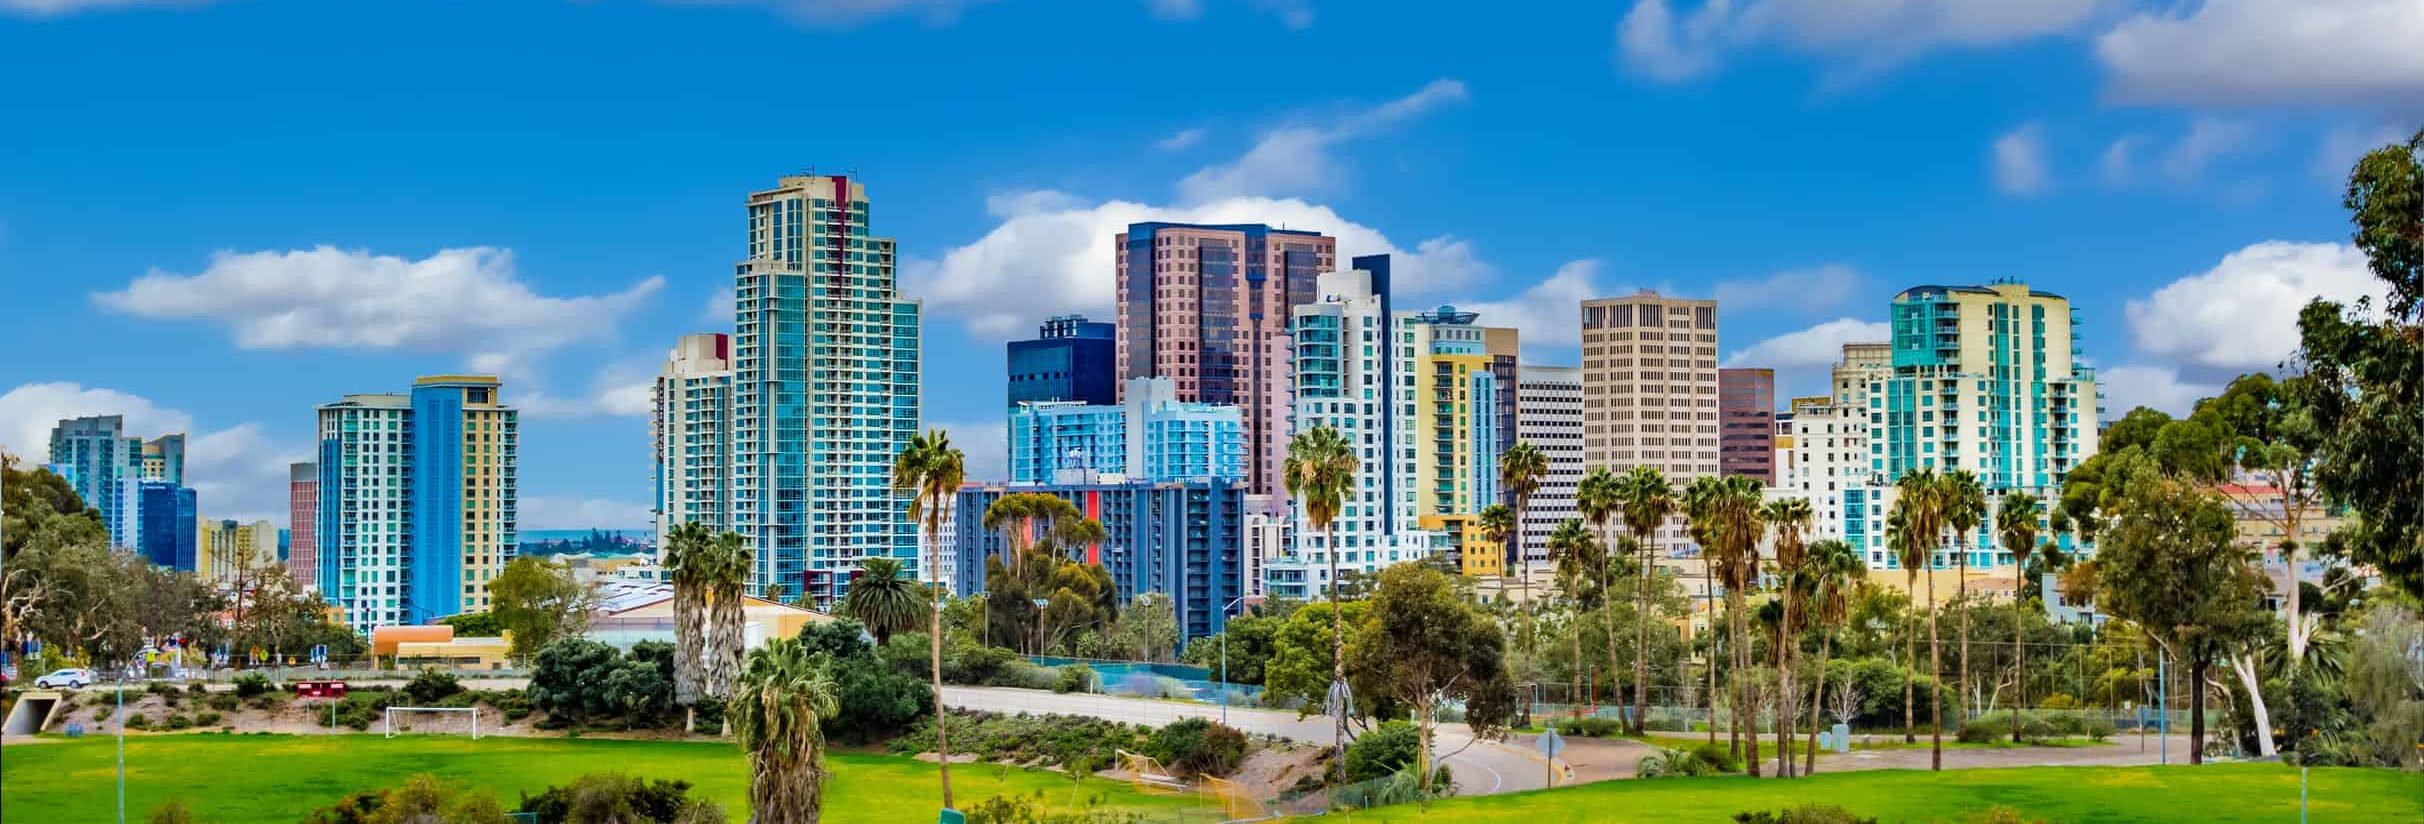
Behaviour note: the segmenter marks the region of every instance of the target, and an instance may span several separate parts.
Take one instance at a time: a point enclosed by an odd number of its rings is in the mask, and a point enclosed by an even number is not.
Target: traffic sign
[[[1544,757],[1552,759],[1557,758],[1565,747],[1565,743],[1562,738],[1554,728],[1550,728],[1536,741],[1536,748]]]

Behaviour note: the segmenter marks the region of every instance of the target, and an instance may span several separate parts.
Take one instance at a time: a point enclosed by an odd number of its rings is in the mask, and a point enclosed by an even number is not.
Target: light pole
[[[1221,675],[1221,722],[1225,727],[1230,719],[1228,715],[1229,701],[1228,661],[1226,653],[1226,620],[1219,635],[1219,640]],[[1222,610],[1223,615],[1228,614],[1230,610],[1244,603],[1248,606],[1258,605],[1262,600],[1261,596],[1242,595],[1223,605]]]

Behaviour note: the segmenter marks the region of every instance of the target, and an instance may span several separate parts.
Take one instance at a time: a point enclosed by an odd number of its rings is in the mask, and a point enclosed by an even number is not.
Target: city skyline
[[[2311,104],[2106,98],[2128,75],[2105,61],[1998,39],[1971,53],[1919,53],[1851,79],[1826,53],[1712,64],[1688,80],[1668,80],[1617,39],[1625,9],[1564,9],[1550,15],[1590,32],[1549,57],[1385,59],[1385,41],[1432,42],[1446,8],[1411,4],[1394,21],[1358,8],[1328,8],[1306,31],[1231,9],[1191,22],[1004,3],[922,26],[897,18],[773,25],[775,34],[813,38],[834,27],[947,70],[1000,54],[966,46],[1032,24],[1171,33],[1153,48],[1187,54],[1197,33],[1270,37],[1272,51],[1373,58],[1304,86],[1260,65],[1214,84],[1180,58],[1156,81],[1074,76],[1058,58],[1034,58],[1016,70],[1084,99],[1081,110],[1025,109],[979,153],[900,136],[935,127],[927,113],[815,147],[680,128],[643,173],[594,174],[636,147],[608,133],[568,142],[542,125],[565,116],[560,103],[468,95],[464,113],[489,124],[472,144],[440,126],[426,147],[361,133],[373,110],[329,103],[354,149],[309,140],[318,124],[248,105],[224,152],[252,173],[232,180],[180,148],[65,117],[28,136],[0,176],[15,197],[0,206],[0,259],[24,340],[74,340],[77,361],[8,360],[0,387],[0,444],[35,462],[56,419],[121,413],[138,432],[190,432],[191,482],[209,515],[286,522],[288,464],[310,459],[310,406],[340,394],[438,372],[501,372],[527,415],[525,518],[547,526],[645,527],[649,497],[646,387],[678,334],[734,331],[708,319],[740,253],[730,230],[734,194],[815,164],[846,164],[881,189],[886,233],[900,240],[903,297],[927,306],[924,425],[950,429],[982,477],[1000,477],[1002,344],[1058,313],[1112,318],[1112,234],[1134,222],[1267,223],[1338,237],[1337,255],[1398,252],[1406,307],[1451,303],[1528,329],[1529,365],[1580,365],[1563,307],[1644,287],[1722,303],[1721,361],[1778,369],[1778,398],[1815,393],[1844,339],[1882,340],[1890,296],[1906,286],[2016,278],[2073,297],[2113,415],[2144,399],[2177,411],[2223,373],[2272,365],[2293,295],[2370,289],[2345,244],[2333,175],[2358,148],[2386,141],[2379,90]],[[142,77],[252,91],[265,102],[319,101],[330,83],[370,100],[460,84],[480,67],[443,67],[433,76],[341,63],[312,78],[284,76],[298,50],[271,21],[296,6],[263,1],[0,19],[0,30],[27,47],[0,64],[21,70],[108,38],[136,55],[129,65],[13,93],[35,111],[144,100]],[[489,21],[501,32],[590,26],[609,44],[654,30],[722,37],[768,27],[764,12],[632,6],[500,9]],[[1581,152],[1502,133],[1501,119],[1551,111],[1545,132],[1604,124],[1601,108],[1628,108],[1663,128],[1625,131]],[[88,218],[151,186],[213,207],[152,219],[134,236]],[[1194,85],[1196,113],[1099,104],[1169,80]],[[642,50],[631,64],[666,76],[636,88],[647,96],[699,79],[676,52]],[[2033,67],[2022,93],[1946,106],[1948,91]],[[661,119],[707,122],[774,93],[725,87],[729,97]],[[1697,159],[1762,150],[1783,134],[1796,152],[1744,172]],[[197,38],[249,47],[245,60],[195,60],[179,43]],[[1760,243],[1721,243],[1745,212],[1767,225]],[[312,283],[385,284],[378,300],[293,286]],[[444,299],[411,299],[409,275],[454,285]],[[2095,39],[2099,24],[2077,20],[2053,42]],[[403,34],[435,32],[434,16],[393,22]],[[359,24],[367,8],[314,11]],[[981,100],[955,115],[1003,119]],[[1096,113],[1065,140],[1069,110]],[[891,89],[933,74],[869,80]],[[749,55],[759,69],[791,58]]]

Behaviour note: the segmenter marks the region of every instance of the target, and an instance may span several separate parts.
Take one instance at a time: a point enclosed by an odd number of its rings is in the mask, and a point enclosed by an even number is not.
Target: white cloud
[[[2097,379],[2104,396],[2108,420],[2117,420],[2138,406],[2146,406],[2178,416],[2189,413],[2197,400],[2218,395],[2222,386],[2185,382],[2178,371],[2169,367],[2145,365],[2127,365],[2098,371]]]
[[[1165,151],[1177,151],[1192,147],[1201,142],[1207,134],[1207,129],[1200,127],[1194,127],[1181,130],[1155,143],[1154,148]]]
[[[988,0],[667,0],[675,4],[711,6],[764,6],[798,23],[818,26],[847,27],[894,15],[914,15],[931,24],[941,25],[955,22],[963,9]]]
[[[1144,0],[1146,6],[1156,17],[1174,20],[1193,20],[1201,17],[1203,13],[1203,5],[1201,0]]]
[[[1721,312],[1768,308],[1788,308],[1811,314],[1829,312],[1856,297],[1865,284],[1865,278],[1853,267],[1836,262],[1810,268],[1779,271],[1767,277],[1755,280],[1731,280],[1718,283],[1713,296],[1719,303]]]
[[[1617,289],[1598,283],[1602,263],[1595,259],[1581,259],[1562,264],[1553,275],[1510,297],[1495,301],[1459,302],[1455,304],[1460,310],[1478,313],[1477,323],[1493,327],[1514,327],[1519,329],[1519,342],[1526,358],[1551,357],[1568,354],[1580,341],[1580,301],[1618,293]]]
[[[632,529],[649,528],[654,521],[648,504],[568,495],[526,494],[518,497],[518,529],[583,529],[587,528]]]
[[[2103,180],[2108,184],[2117,185],[2129,182],[2135,177],[2136,152],[2144,141],[2142,136],[2131,134],[2115,139],[2103,153],[2100,166]]]
[[[1882,69],[1936,49],[1992,46],[2074,31],[2090,20],[2106,0],[1803,0],[1707,0],[1681,18],[1667,0],[1637,0],[1618,29],[1618,54],[1627,66],[1650,79],[1672,82],[1694,77],[1713,69],[1729,51],[1782,46],[1822,58],[1853,76]]]
[[[2108,75],[2110,95],[2128,102],[2191,105],[2271,104],[2312,105],[2367,103],[2411,105],[2424,97],[2424,25],[2424,4],[2409,0],[2205,0],[2132,15],[2098,38],[2094,50]]]
[[[1392,253],[1400,290],[1409,295],[1437,294],[1488,278],[1491,269],[1476,258],[1470,242],[1447,235],[1420,241],[1412,251],[1399,247],[1376,229],[1349,221],[1330,208],[1295,199],[1235,197],[1183,206],[1156,206],[1127,201],[1047,208],[994,210],[1006,218],[982,238],[946,251],[940,260],[907,260],[901,268],[905,291],[933,311],[958,317],[977,333],[1006,336],[1028,328],[1042,316],[1081,311],[1106,319],[1116,294],[1114,237],[1135,222],[1254,223],[1324,232],[1338,239],[1338,258],[1342,263],[1355,255]],[[993,197],[989,204],[1078,204],[1071,196],[1055,192]]]
[[[1846,317],[1767,339],[1732,353],[1724,361],[1724,366],[1770,368],[1781,370],[1830,366],[1839,360],[1843,344],[1855,342],[1885,342],[1891,339],[1890,325],[1880,322],[1868,322]]]
[[[998,481],[1007,479],[1007,457],[1006,422],[999,420],[984,422],[928,422],[929,428],[939,428],[946,432],[952,445],[963,453],[963,476],[970,481]]]
[[[2189,130],[2161,161],[2162,171],[2174,181],[2184,183],[2195,181],[2217,159],[2248,148],[2252,133],[2246,126],[2209,117],[2201,117],[2192,124]]]
[[[1991,152],[1996,185],[2005,195],[2028,196],[2044,192],[2050,183],[2048,152],[2041,124],[2030,122],[2004,134],[1993,142]]]
[[[68,14],[84,11],[145,6],[204,6],[212,0],[0,0],[0,9],[37,17]]]
[[[718,288],[711,293],[700,315],[700,321],[725,325],[734,324],[737,308],[735,291],[730,285]]]
[[[1302,195],[1329,191],[1344,177],[1343,163],[1330,152],[1336,145],[1389,128],[1442,106],[1467,100],[1468,92],[1461,80],[1439,79],[1410,95],[1370,108],[1353,111],[1323,123],[1285,126],[1268,131],[1242,156],[1231,162],[1200,169],[1179,182],[1178,189],[1183,202],[1200,203],[1233,197]]]
[[[196,431],[192,417],[181,410],[162,407],[146,398],[111,389],[64,382],[21,384],[0,397],[0,449],[36,465],[47,462],[50,430],[63,418],[103,415],[122,415],[129,435],[146,438],[172,433],[188,433],[186,449],[186,481],[195,490],[202,515],[248,521],[266,519],[281,523],[287,522],[287,465],[292,462],[311,459],[309,445],[278,443],[268,437],[257,423],[246,423],[219,430]]]
[[[2145,298],[2130,300],[2125,309],[2135,345],[2141,353],[2189,365],[2224,370],[2271,368],[2290,356],[2298,346],[2296,315],[2308,301],[2318,296],[2346,303],[2368,294],[2380,299],[2381,287],[2368,270],[2363,254],[2348,244],[2265,241],[2228,254],[2213,269],[2169,283]]]

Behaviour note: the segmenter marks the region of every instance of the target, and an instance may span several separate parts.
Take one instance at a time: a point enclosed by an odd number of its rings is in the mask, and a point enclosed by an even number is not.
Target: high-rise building
[[[1548,561],[1547,537],[1560,522],[1581,517],[1576,501],[1579,482],[1585,471],[1581,371],[1578,367],[1522,365],[1518,395],[1517,438],[1538,448],[1549,458],[1549,473],[1529,500],[1521,523],[1523,555],[1536,565]]]
[[[1335,239],[1315,232],[1272,228],[1261,224],[1198,225],[1154,222],[1133,224],[1116,239],[1117,326],[1117,377],[1170,377],[1176,384],[1178,400],[1240,407],[1246,423],[1250,486],[1257,494],[1278,496],[1291,410],[1287,336],[1293,308],[1315,301],[1318,276],[1335,268]]]
[[[1520,439],[1518,412],[1521,394],[1520,330],[1512,327],[1485,327],[1483,331],[1486,349],[1491,359],[1491,372],[1495,376],[1498,388],[1498,440],[1495,453],[1502,455]],[[1512,504],[1511,496],[1501,487],[1500,502]]]
[[[502,402],[500,381],[490,376],[442,375],[418,378],[409,394],[356,394],[318,408],[319,458],[318,508],[313,521],[319,590],[360,631],[387,625],[424,623],[447,615],[488,609],[487,585],[517,552],[518,411]]]
[[[124,481],[152,480],[184,485],[184,434],[172,433],[148,441],[127,435],[121,414],[60,419],[51,432],[49,467],[73,488],[85,504],[98,512],[114,547],[134,548],[138,542],[121,510],[128,506],[126,496],[131,489]]]
[[[972,485],[960,490],[955,509],[963,513],[981,513],[1003,495],[1015,492],[1051,494],[1065,499],[1104,527],[1107,538],[1100,544],[1071,548],[1085,561],[1102,565],[1114,580],[1122,604],[1150,591],[1169,595],[1184,639],[1219,633],[1247,591],[1243,574],[1247,491],[1243,482],[1231,479],[1198,479],[1189,481],[1051,484],[1038,487],[1014,487],[1000,484]],[[981,517],[961,517],[956,521],[957,589],[962,592],[983,592],[986,560],[1002,558],[1007,549],[1002,531],[984,528]]]
[[[1276,505],[1265,496],[1248,495],[1245,501],[1246,513],[1244,532],[1245,547],[1242,554],[1241,580],[1244,594],[1258,598],[1267,596],[1265,568],[1267,564],[1289,552],[1293,538],[1293,519],[1289,516],[1285,505]]]
[[[1012,409],[1007,422],[1010,484],[1039,484],[1065,482],[1064,475],[1073,471],[1140,481],[1177,480],[1195,478],[1245,478],[1245,432],[1238,407],[1177,401],[1173,382],[1167,378],[1136,378],[1128,380],[1123,403],[1098,406],[1073,402],[1025,402]]]
[[[1776,416],[1774,369],[1765,368],[1725,368],[1719,370],[1720,470],[1722,475],[1750,477],[1768,487],[1778,483],[1775,464]]]
[[[846,176],[782,176],[775,188],[748,195],[749,256],[737,266],[733,396],[733,525],[753,546],[752,592],[776,591],[787,601],[808,593],[819,606],[828,606],[847,589],[850,572],[866,557],[895,557],[918,579],[926,580],[916,527],[907,514],[908,497],[891,487],[891,463],[915,435],[920,421],[920,305],[899,295],[895,274],[895,241],[871,235],[865,187]]]
[[[1587,300],[1581,303],[1582,341],[1583,438],[1586,467],[1604,466],[1621,473],[1636,465],[1660,469],[1678,489],[1695,478],[1720,473],[1717,343],[1718,329],[1716,301],[1667,297],[1647,290],[1628,297]],[[1671,520],[1655,537],[1665,546],[1684,538],[1679,517]]]
[[[128,546],[142,555],[154,566],[190,572],[196,570],[199,549],[197,527],[199,518],[196,495],[193,489],[165,481],[125,479],[121,483],[121,522],[117,531],[130,537]]]
[[[279,529],[267,519],[246,523],[225,519],[198,518],[195,572],[202,580],[223,586],[249,585],[262,573],[279,566],[278,541]]]
[[[1008,403],[1012,408],[1026,402],[1068,401],[1092,405],[1112,405],[1120,398],[1116,356],[1116,323],[1090,322],[1081,314],[1049,317],[1034,339],[1007,343]]]
[[[732,529],[731,497],[732,473],[732,367],[730,335],[708,333],[683,335],[671,351],[654,384],[651,429],[655,491],[654,510],[660,551],[666,546],[665,535],[673,526],[696,521],[717,535]]]
[[[1387,255],[1355,257],[1352,270],[1320,275],[1319,301],[1295,308],[1292,332],[1296,432],[1326,425],[1339,430],[1353,449],[1358,466],[1337,518],[1325,529],[1315,528],[1303,506],[1295,507],[1294,540],[1287,554],[1266,564],[1266,588],[1272,596],[1309,599],[1330,588],[1330,553],[1336,551],[1339,574],[1368,573],[1398,562],[1428,557],[1433,536],[1418,526],[1416,478],[1420,470],[1415,431],[1414,331],[1401,327],[1389,304],[1390,261]]]
[[[318,561],[316,531],[319,491],[319,465],[309,462],[290,463],[289,499],[290,550],[287,562],[290,577],[302,590],[317,591]]]
[[[1500,445],[1501,391],[1492,355],[1485,346],[1483,328],[1473,325],[1478,315],[1443,305],[1436,310],[1402,315],[1394,320],[1412,345],[1396,347],[1412,360],[1413,440],[1418,456],[1413,479],[1415,516],[1472,516],[1500,500],[1498,462]]]

